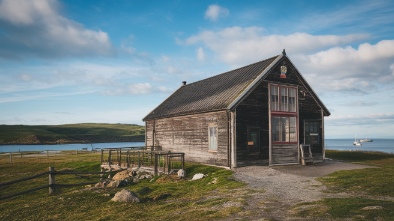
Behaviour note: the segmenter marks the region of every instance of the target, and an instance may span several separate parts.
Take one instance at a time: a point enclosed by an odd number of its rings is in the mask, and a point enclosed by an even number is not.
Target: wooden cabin
[[[310,153],[309,160],[315,161],[323,160],[325,156],[324,139],[324,117],[331,114],[283,50],[282,54],[267,59],[256,63],[189,84],[183,81],[183,85],[146,116],[143,120],[146,125],[146,146],[161,146],[162,150],[174,152],[184,152],[187,161],[191,161],[233,168],[244,165],[262,164],[269,165],[299,164],[303,161],[302,149]]]

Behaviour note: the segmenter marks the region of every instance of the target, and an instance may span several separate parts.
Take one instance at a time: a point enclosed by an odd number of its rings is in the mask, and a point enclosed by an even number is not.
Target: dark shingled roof
[[[230,105],[273,61],[280,55],[274,57],[240,68],[196,82],[182,86],[143,119],[144,120],[184,115],[211,111],[228,109]]]

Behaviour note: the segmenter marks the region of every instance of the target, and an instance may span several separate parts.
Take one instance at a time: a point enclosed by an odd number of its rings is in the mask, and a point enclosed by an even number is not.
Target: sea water
[[[107,148],[111,148],[134,147],[138,147],[145,146],[145,142],[115,142],[113,143],[102,143],[80,144],[65,144],[43,145],[7,145],[0,145],[0,153],[16,152],[23,151],[44,151],[48,150],[52,151],[75,150],[89,150],[89,151],[98,149]]]
[[[145,142],[115,142],[113,143],[103,143],[81,144],[67,144],[45,145],[0,145],[0,153],[14,152],[25,151],[41,151],[50,150],[54,151],[71,150],[83,150],[83,148],[89,150],[94,150],[104,148],[110,148],[133,147],[138,147],[145,146]],[[354,139],[325,139],[325,145],[326,149],[331,150],[337,150],[360,151],[374,151],[390,153],[394,154],[394,139],[373,139],[373,142],[363,142],[361,146],[357,146],[353,145]]]
[[[373,142],[362,142],[360,146],[353,145],[354,139],[326,139],[325,142],[325,146],[327,150],[338,150],[359,151],[371,151],[384,152],[394,154],[394,139],[373,139]]]

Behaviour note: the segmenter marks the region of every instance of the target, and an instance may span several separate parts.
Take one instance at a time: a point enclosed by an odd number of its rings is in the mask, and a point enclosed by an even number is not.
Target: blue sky
[[[182,81],[193,82],[274,56],[286,49],[287,54],[331,112],[331,116],[325,119],[326,138],[351,138],[356,133],[359,137],[394,138],[394,1],[388,1],[178,1],[138,1],[118,0],[114,1],[94,0],[0,0],[0,124],[48,125],[90,122],[105,123],[133,123],[144,125],[141,119],[179,87]]]

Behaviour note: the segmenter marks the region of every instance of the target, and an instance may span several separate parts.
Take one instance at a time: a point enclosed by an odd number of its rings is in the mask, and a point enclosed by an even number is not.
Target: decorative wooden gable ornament
[[[280,74],[280,78],[286,78],[287,68],[286,64],[287,63],[283,62],[281,67],[280,68],[281,73]],[[284,48],[282,53],[285,57],[286,53],[285,50]]]

